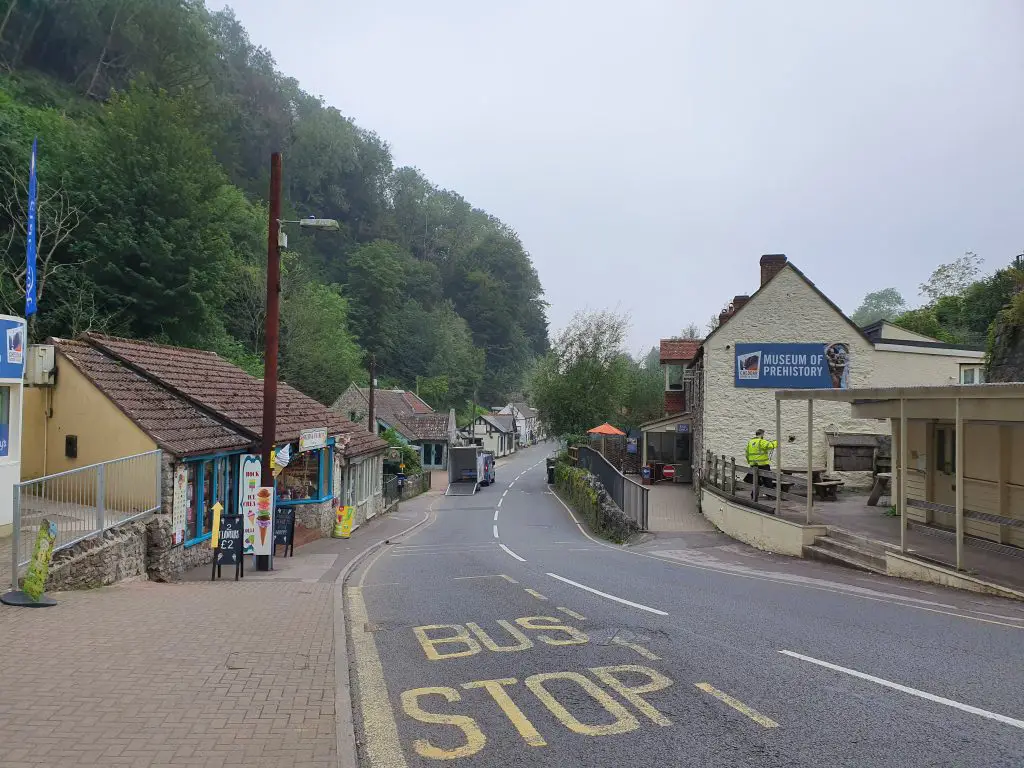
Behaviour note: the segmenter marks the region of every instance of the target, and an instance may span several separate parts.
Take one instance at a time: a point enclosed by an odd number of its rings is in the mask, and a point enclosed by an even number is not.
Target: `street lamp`
[[[270,179],[265,342],[265,365],[263,385],[262,443],[261,450],[261,485],[265,487],[273,486],[272,453],[276,435],[276,416],[278,371],[280,292],[280,247],[287,247],[287,239],[281,231],[281,225],[298,223],[300,227],[328,231],[340,231],[340,225],[335,219],[318,219],[314,217],[293,221],[281,220],[282,157],[280,152],[272,154]],[[256,559],[256,570],[269,570],[271,557],[259,554]]]

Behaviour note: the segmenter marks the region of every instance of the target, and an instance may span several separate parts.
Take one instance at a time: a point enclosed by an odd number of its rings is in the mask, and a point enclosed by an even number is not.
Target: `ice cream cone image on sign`
[[[268,544],[268,533],[272,525],[273,488],[261,487],[256,494],[256,517],[255,521],[259,547],[254,549],[256,554],[270,554],[270,548]]]

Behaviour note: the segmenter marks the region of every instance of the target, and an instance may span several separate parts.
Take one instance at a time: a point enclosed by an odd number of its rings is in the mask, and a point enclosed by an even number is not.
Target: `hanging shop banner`
[[[272,554],[273,546],[274,489],[273,487],[259,487],[256,492],[255,536],[252,546],[252,554],[259,556]]]
[[[261,457],[254,455],[243,455],[240,461],[239,510],[244,519],[243,550],[244,554],[252,554],[256,535],[257,493],[261,485]]]
[[[188,471],[185,464],[177,464],[174,469],[172,515],[172,539],[174,544],[179,544],[185,541],[187,498],[187,479]]]
[[[317,428],[313,429],[308,429],[300,431],[299,448],[299,452],[315,450],[325,447],[327,442],[328,432],[326,428]]]
[[[770,344],[738,343],[735,348],[735,386],[739,388],[794,389],[848,389],[850,361],[850,347],[844,343]]]

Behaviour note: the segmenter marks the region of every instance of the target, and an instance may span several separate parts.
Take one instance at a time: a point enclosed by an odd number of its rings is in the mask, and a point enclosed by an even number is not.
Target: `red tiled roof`
[[[450,413],[438,413],[414,393],[403,390],[377,389],[374,393],[374,409],[376,418],[388,424],[408,440],[448,440]],[[351,387],[333,404],[332,409],[343,412],[354,407],[357,401],[360,407],[368,407],[368,388]]]
[[[175,455],[193,455],[221,449],[255,446],[262,438],[262,382],[211,352],[86,333],[80,341],[54,340],[60,350],[108,397],[139,426]],[[283,382],[279,386],[275,441],[297,441],[300,430],[324,426],[344,449],[344,456],[357,456],[386,448],[380,439]],[[176,414],[168,421],[166,413]]]
[[[660,342],[660,361],[663,363],[677,361],[688,361],[694,359],[702,342],[698,340],[662,339]]]

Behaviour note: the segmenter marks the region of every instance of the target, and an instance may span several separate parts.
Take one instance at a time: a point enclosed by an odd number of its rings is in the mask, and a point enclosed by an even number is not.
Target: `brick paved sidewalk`
[[[433,494],[402,503],[402,513],[375,521],[347,542],[322,541],[310,546],[321,558],[335,547],[336,561],[317,581],[257,579],[185,582],[177,584],[138,582],[84,592],[56,594],[60,605],[48,609],[0,608],[0,767],[5,768],[68,766],[224,766],[325,768],[337,766],[334,634],[334,579],[347,561],[379,538],[395,535],[421,517]],[[297,549],[294,564],[301,564],[304,547]]]

